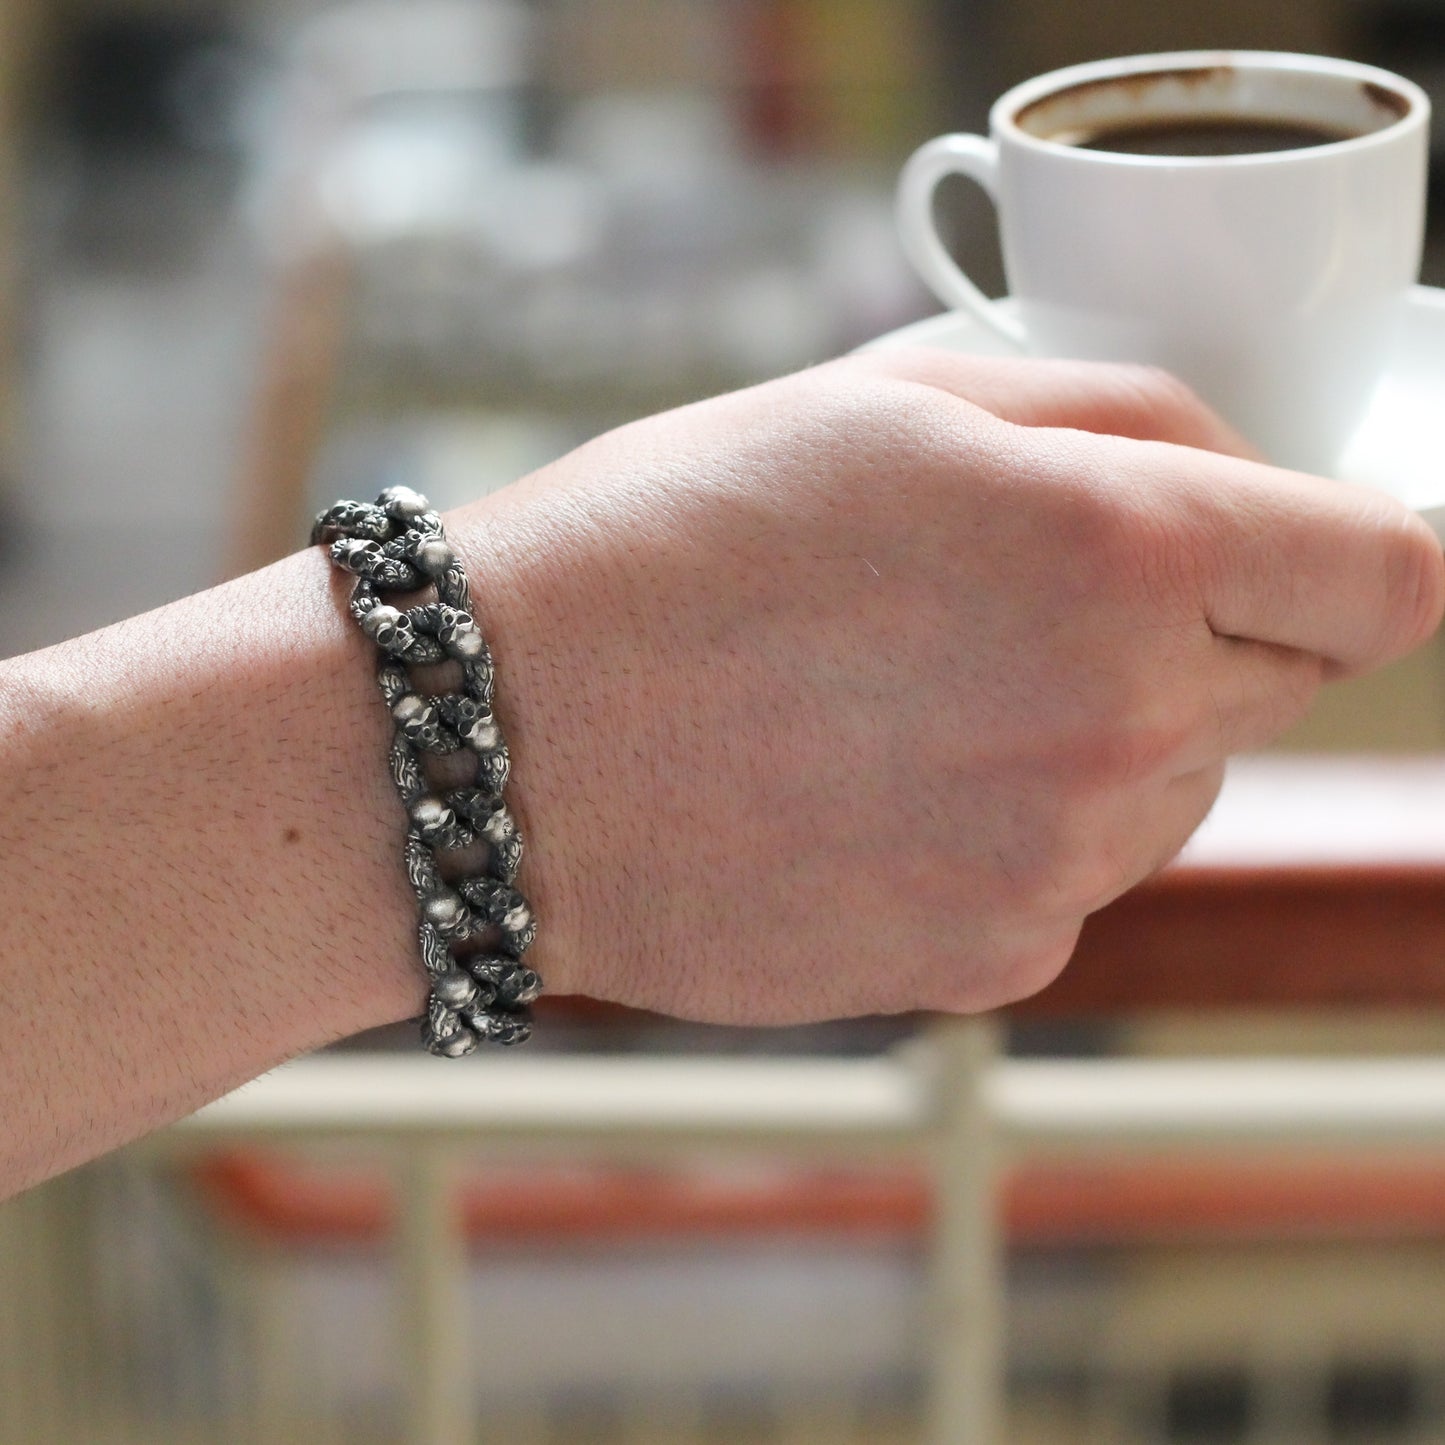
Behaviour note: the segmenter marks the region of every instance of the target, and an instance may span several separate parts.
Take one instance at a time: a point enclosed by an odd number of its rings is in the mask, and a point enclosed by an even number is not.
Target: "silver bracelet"
[[[357,578],[349,602],[350,614],[381,651],[377,680],[395,726],[389,757],[391,775],[410,819],[404,847],[405,871],[419,902],[419,947],[430,988],[421,1036],[427,1050],[449,1058],[469,1054],[483,1041],[506,1045],[524,1042],[531,1033],[529,1006],[542,990],[538,975],[520,961],[535,937],[536,925],[526,899],[513,885],[522,854],[522,837],[501,799],[509,774],[509,754],[492,712],[493,670],[489,649],[471,613],[467,578],[444,536],[441,520],[424,497],[407,487],[390,487],[372,504],[341,500],[316,517],[311,543],[328,543],[332,562]],[[439,790],[428,780],[423,758],[462,752],[475,758],[475,775],[470,785]],[[461,688],[437,696],[415,692],[407,667],[458,663]],[[481,845],[489,850],[487,872],[447,881],[438,855]],[[382,601],[382,593],[414,593],[435,584],[436,600],[402,609]],[[477,940],[481,951],[457,954],[454,946]]]

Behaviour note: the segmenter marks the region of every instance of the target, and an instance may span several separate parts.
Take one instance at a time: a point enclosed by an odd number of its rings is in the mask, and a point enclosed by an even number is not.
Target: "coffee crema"
[[[1148,156],[1207,157],[1265,153],[1308,148],[1354,138],[1366,132],[1292,120],[1257,117],[1223,115],[1143,118],[1122,124],[1111,124],[1092,131],[1074,130],[1051,138],[1062,143],[1097,151]]]

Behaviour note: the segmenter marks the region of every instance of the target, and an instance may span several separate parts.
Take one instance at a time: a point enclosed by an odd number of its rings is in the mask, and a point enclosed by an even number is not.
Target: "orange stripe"
[[[1179,1161],[1131,1163],[1031,1166],[1014,1171],[1005,1182],[1002,1204],[1008,1239],[1018,1246],[1280,1239],[1445,1237],[1445,1167],[1408,1164],[1275,1164]],[[494,1241],[538,1247],[696,1237],[800,1236],[909,1241],[923,1236],[932,1212],[927,1177],[922,1171],[778,1170],[736,1177],[679,1170],[535,1168],[492,1175],[466,1184],[458,1195],[468,1236],[482,1248]],[[193,1173],[204,1197],[224,1219],[282,1243],[352,1245],[383,1237],[395,1217],[395,1200],[386,1173],[372,1166],[322,1166],[262,1152],[234,1151],[211,1157]]]

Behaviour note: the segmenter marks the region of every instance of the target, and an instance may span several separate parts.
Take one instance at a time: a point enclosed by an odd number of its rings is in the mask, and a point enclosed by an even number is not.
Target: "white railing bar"
[[[1339,1059],[1255,1058],[1063,1060],[1010,1060],[993,1069],[985,1083],[992,1116],[1003,1137],[1015,1148],[1039,1149],[1117,1146],[1155,1149],[1179,1145],[1334,1144],[1425,1147],[1445,1145],[1445,1057]]]
[[[928,1050],[867,1059],[532,1058],[444,1071],[431,1059],[320,1056],[289,1065],[210,1105],[161,1136],[171,1145],[257,1135],[411,1137],[419,1133],[468,1134],[480,1140],[692,1142],[909,1145],[931,1135],[937,1122]],[[1193,1144],[1343,1143],[1406,1146],[1445,1145],[1445,1059],[1224,1059],[1003,1060],[990,1067],[984,1084],[989,1112],[1010,1152],[1115,1146],[1148,1149]]]
[[[283,1067],[215,1102],[167,1131],[179,1137],[304,1133],[383,1135],[462,1132],[527,1139],[580,1136],[601,1141],[631,1134],[721,1139],[786,1138],[850,1141],[914,1142],[924,1126],[928,1091],[920,1072],[891,1057],[846,1060],[802,1058],[736,1059],[575,1057],[515,1058],[450,1068],[426,1057],[315,1056]]]

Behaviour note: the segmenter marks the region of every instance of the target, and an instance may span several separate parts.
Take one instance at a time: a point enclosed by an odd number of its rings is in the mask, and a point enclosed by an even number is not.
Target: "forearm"
[[[315,548],[225,586],[0,667],[0,1020],[0,1196],[178,1116],[285,1058],[353,1032],[419,1013],[424,994],[414,950],[414,909],[399,862],[401,815],[384,766],[388,722],[370,678],[372,650],[344,615],[344,585]]]
[[[220,587],[0,667],[0,1197],[177,1118],[281,1061],[359,1031],[421,1014],[427,991],[417,946],[417,909],[402,862],[405,816],[386,765],[392,727],[374,680],[378,657],[345,610],[351,582],[315,547]],[[532,479],[447,516],[448,535],[467,572],[498,671],[498,714],[514,758],[507,803],[529,844],[520,882],[543,925],[534,959],[553,992],[585,992],[596,984],[597,936],[619,935],[613,886],[628,809],[596,796],[598,727],[613,736],[638,699],[630,639],[609,648],[605,636],[630,630],[599,597],[596,562],[551,531],[563,503],[545,498],[546,479]]]

